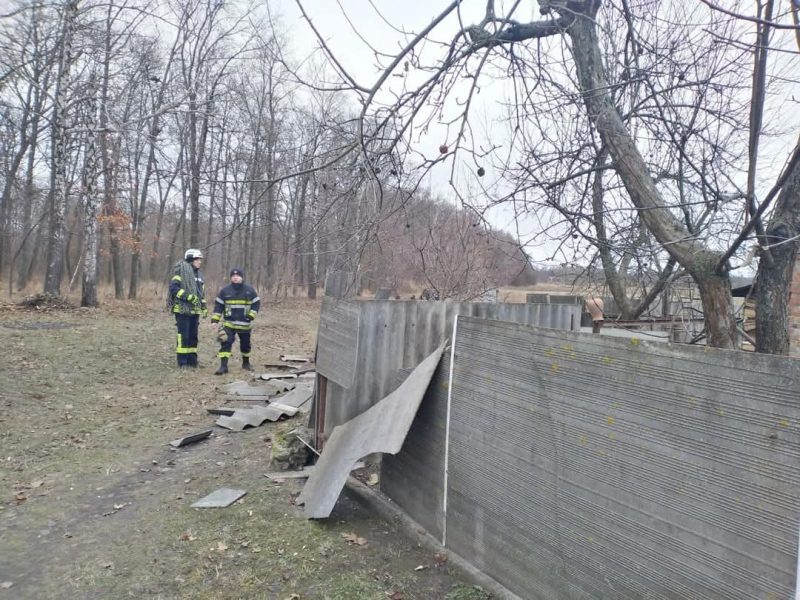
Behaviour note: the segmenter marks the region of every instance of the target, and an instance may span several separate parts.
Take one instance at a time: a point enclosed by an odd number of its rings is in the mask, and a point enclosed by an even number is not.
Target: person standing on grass
[[[184,260],[176,263],[170,283],[168,295],[171,309],[175,316],[177,331],[177,340],[176,351],[178,368],[195,368],[199,366],[197,357],[199,321],[201,314],[204,318],[208,314],[204,292],[204,282],[200,268],[203,258],[202,252],[197,249],[189,249],[185,252]]]
[[[242,360],[242,369],[249,371],[254,370],[250,363],[252,322],[256,317],[260,307],[260,299],[254,288],[244,283],[244,270],[234,267],[230,272],[230,284],[223,288],[216,297],[213,311],[212,322],[217,323],[221,321],[219,358],[221,363],[214,375],[220,375],[228,373],[228,362],[232,354],[232,347],[237,334],[239,337]]]

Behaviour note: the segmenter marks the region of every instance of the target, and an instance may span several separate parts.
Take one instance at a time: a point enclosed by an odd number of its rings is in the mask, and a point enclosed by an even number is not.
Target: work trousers
[[[249,358],[251,351],[251,330],[233,329],[225,326],[225,330],[227,334],[227,341],[221,344],[218,354],[218,358],[230,358],[232,354],[232,348],[235,340],[235,336],[238,335],[240,344],[240,350],[243,358]]]
[[[194,367],[198,366],[197,350],[198,344],[199,315],[189,315],[177,313],[175,315],[177,331],[177,343],[176,350],[177,362],[179,366],[189,366]]]

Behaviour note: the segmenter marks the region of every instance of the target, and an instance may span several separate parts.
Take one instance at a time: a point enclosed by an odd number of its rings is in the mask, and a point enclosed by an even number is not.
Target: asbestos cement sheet
[[[397,389],[372,407],[348,422],[334,429],[313,472],[303,490],[297,502],[305,504],[305,514],[307,518],[328,518],[353,466],[358,460],[369,454],[378,452],[396,454],[402,447],[415,415],[440,360],[444,348],[443,344],[418,365]]]
[[[360,311],[358,305],[352,302],[340,301],[324,298],[318,330],[318,344],[317,371],[344,388],[349,388],[353,385],[357,368],[360,320]]]
[[[244,490],[240,490],[228,488],[220,488],[191,505],[194,508],[223,508],[230,505],[248,493]]]
[[[236,409],[234,413],[230,416],[222,416],[215,422],[218,426],[237,431],[242,431],[246,426],[259,427],[266,421],[275,422],[285,415],[289,417],[294,416],[297,412],[297,408],[281,405],[271,404],[267,406],[256,406],[252,408],[244,408]]]
[[[272,381],[266,382],[256,385],[251,385],[244,381],[236,381],[219,387],[218,391],[226,395],[246,397],[267,397],[276,395],[284,391],[293,389],[293,384],[289,384],[279,381]]]
[[[307,413],[310,411],[311,405],[310,401],[313,395],[313,384],[300,384],[292,391],[282,396],[275,398],[273,402],[277,402],[283,405],[298,408],[300,412]]]

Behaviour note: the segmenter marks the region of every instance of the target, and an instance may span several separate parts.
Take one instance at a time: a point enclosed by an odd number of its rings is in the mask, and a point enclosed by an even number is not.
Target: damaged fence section
[[[317,371],[325,379],[321,401],[323,409],[317,429],[328,431],[365,411],[397,387],[399,373],[414,368],[450,336],[455,315],[464,315],[570,330],[579,330],[581,306],[571,305],[482,303],[452,302],[346,301],[324,298],[318,338]]]
[[[458,322],[452,371],[447,352],[436,371],[400,454],[383,458],[381,489],[448,547],[520,597],[535,599],[714,599],[795,598],[800,504],[800,361],[781,357],[617,339],[460,316]]]

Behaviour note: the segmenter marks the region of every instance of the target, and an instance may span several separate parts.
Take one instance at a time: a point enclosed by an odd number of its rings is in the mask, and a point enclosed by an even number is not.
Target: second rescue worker
[[[220,366],[214,375],[220,375],[228,373],[228,361],[232,354],[232,348],[235,336],[239,336],[242,359],[242,369],[250,371],[254,370],[250,363],[252,322],[255,318],[260,307],[260,300],[254,288],[244,283],[244,270],[234,267],[230,272],[230,284],[224,287],[216,297],[213,311],[212,322],[222,321],[222,328],[220,332],[220,349],[218,353],[220,360]]]

